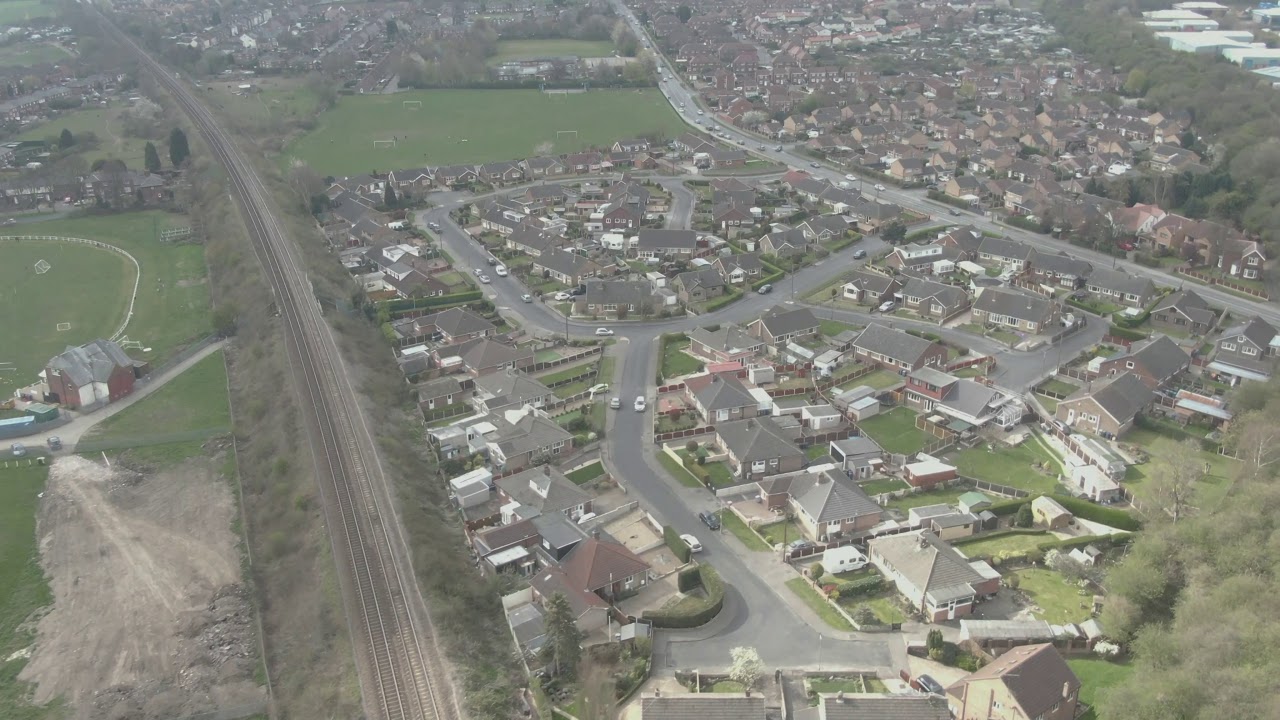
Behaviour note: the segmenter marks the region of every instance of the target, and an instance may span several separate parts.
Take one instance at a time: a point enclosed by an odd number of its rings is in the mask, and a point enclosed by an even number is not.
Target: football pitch
[[[576,152],[592,147],[606,147],[617,140],[648,135],[672,138],[686,128],[657,89],[637,90],[594,90],[583,93],[544,93],[537,90],[438,90],[342,97],[334,108],[320,115],[318,128],[292,143],[285,154],[302,159],[321,174],[339,176],[425,166],[517,160],[539,154]],[[422,106],[416,109],[411,104],[417,100]]]

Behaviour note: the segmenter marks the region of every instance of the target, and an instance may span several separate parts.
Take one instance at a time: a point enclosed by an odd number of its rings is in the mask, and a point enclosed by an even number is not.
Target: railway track
[[[390,720],[452,720],[463,715],[443,675],[442,663],[433,640],[430,618],[409,564],[408,545],[390,507],[390,496],[376,450],[330,328],[326,324],[297,254],[268,201],[269,192],[209,110],[192,95],[186,86],[101,15],[98,19],[104,31],[132,50],[178,102],[226,170],[249,230],[255,253],[269,281],[286,331],[292,368],[309,426],[308,438],[326,507],[330,537],[344,592],[348,622],[360,674],[366,717]]]

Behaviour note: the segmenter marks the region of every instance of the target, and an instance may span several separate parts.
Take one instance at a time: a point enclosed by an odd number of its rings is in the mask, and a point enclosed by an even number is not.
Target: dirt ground
[[[264,706],[265,692],[254,679],[258,656],[251,603],[240,580],[240,559],[231,524],[235,509],[229,485],[214,470],[216,461],[203,457],[148,476],[69,455],[54,462],[39,511],[38,532],[41,561],[55,597],[52,609],[39,621],[36,646],[21,678],[36,683],[35,701],[43,703],[61,696],[78,720],[175,718],[200,713],[244,708],[237,718]]]

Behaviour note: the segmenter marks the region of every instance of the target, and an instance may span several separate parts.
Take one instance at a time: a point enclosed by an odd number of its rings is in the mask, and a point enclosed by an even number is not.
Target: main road
[[[412,568],[408,543],[395,513],[391,491],[358,398],[330,327],[323,318],[295,244],[278,221],[270,192],[210,111],[197,100],[182,81],[158,63],[103,16],[95,14],[103,32],[131,51],[168,91],[202,135],[215,157],[225,168],[259,262],[276,302],[285,333],[293,390],[302,409],[307,438],[325,510],[361,686],[365,717],[392,720],[435,720],[464,717],[444,670],[428,613]]]

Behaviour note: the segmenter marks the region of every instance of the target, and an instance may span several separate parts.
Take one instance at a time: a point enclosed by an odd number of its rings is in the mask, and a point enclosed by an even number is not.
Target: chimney
[[[550,469],[549,465],[543,465],[544,475],[544,476],[549,477],[550,475]]]
[[[1062,689],[1062,697],[1065,699],[1070,696],[1070,683],[1064,681]]]
[[[844,691],[842,690],[837,692],[836,697],[837,702],[841,703],[845,702],[845,698]]]
[[[660,687],[654,689],[654,697],[657,698],[661,697],[661,691]]]
[[[599,527],[594,527],[591,532],[591,535],[593,539],[599,540],[600,536],[600,531]]]

